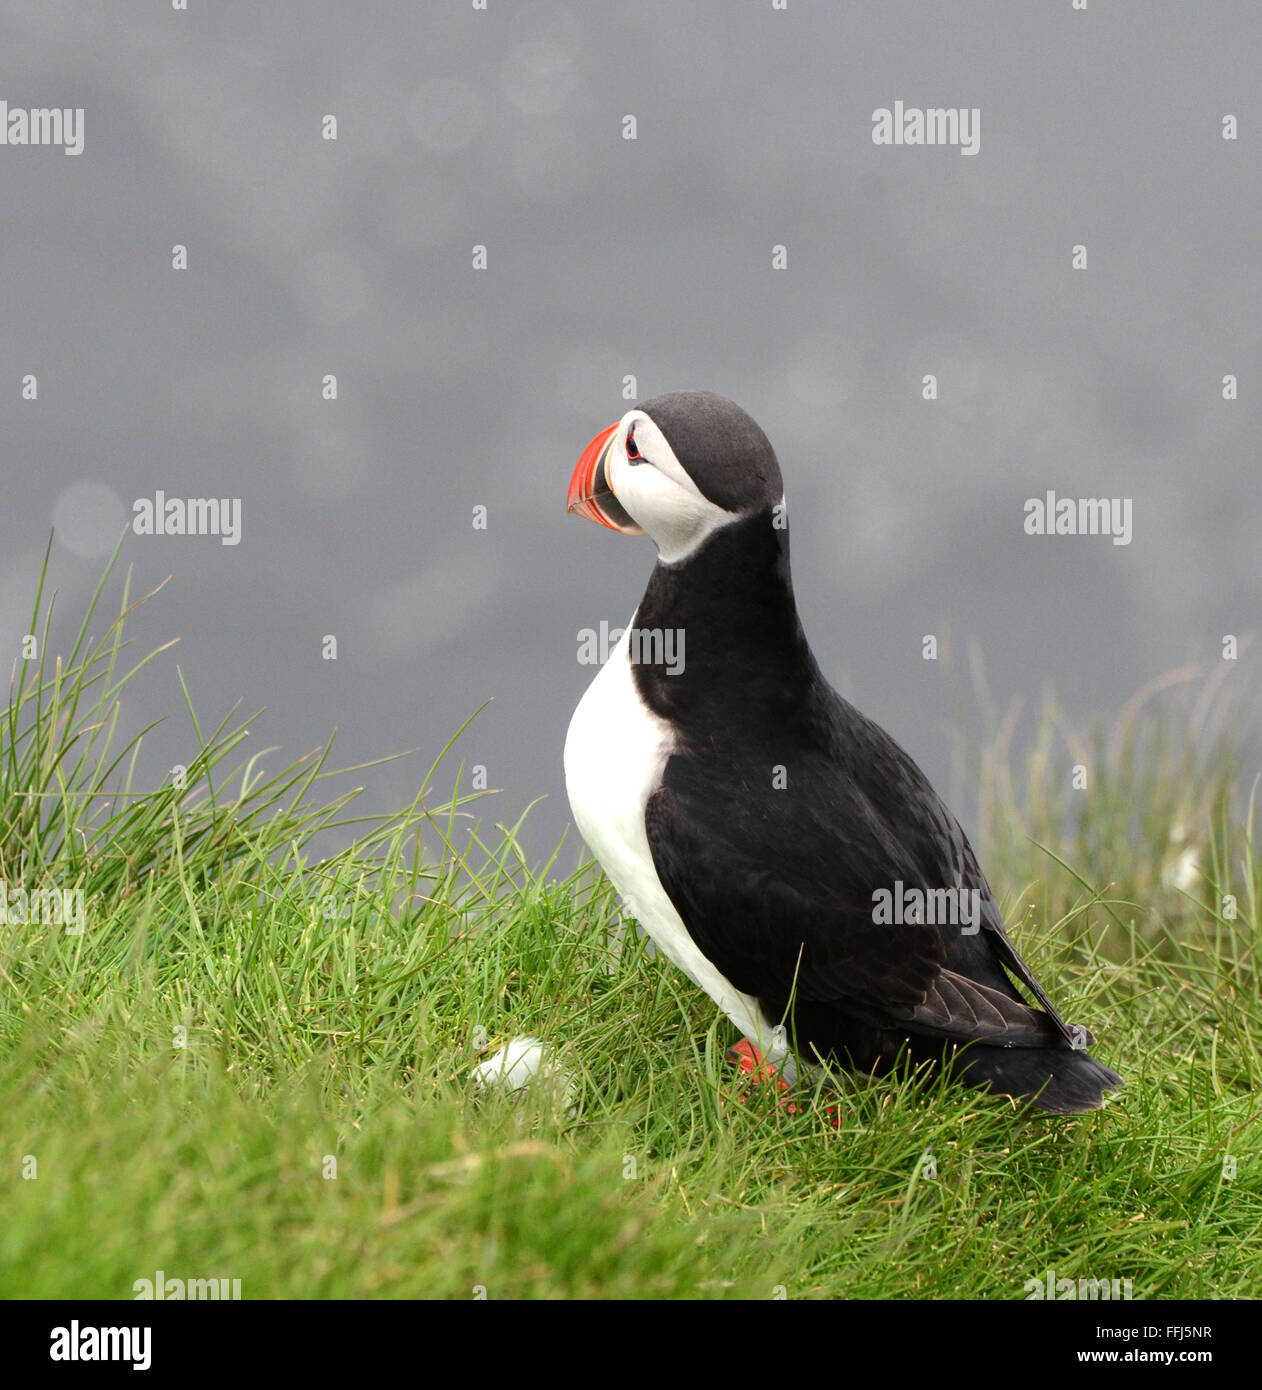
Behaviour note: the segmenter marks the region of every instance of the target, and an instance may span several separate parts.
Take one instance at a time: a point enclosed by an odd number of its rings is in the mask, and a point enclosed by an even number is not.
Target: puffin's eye
[[[639,461],[642,457],[639,451],[634,438],[634,424],[628,431],[625,443],[625,449],[628,459],[634,461]]]

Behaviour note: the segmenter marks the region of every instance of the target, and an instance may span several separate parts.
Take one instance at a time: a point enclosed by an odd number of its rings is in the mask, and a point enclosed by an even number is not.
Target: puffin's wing
[[[802,758],[786,768],[787,785],[775,790],[770,777],[736,770],[729,761],[673,755],[646,807],[645,825],[657,875],[696,945],[738,989],[776,1005],[795,997],[813,1004],[835,1004],[880,1026],[899,1026],[929,1036],[1021,1047],[1057,1045],[1071,1036],[1058,1016],[1025,1005],[1001,965],[1011,957],[1022,980],[1030,973],[1003,933],[1001,917],[962,831],[907,755],[878,729],[882,743],[866,751],[874,760],[863,770],[837,767],[832,759]],[[874,890],[891,889],[897,880],[907,889],[975,888],[981,897],[980,929],[966,935],[959,926],[874,922]]]
[[[1060,1041],[1055,1025],[1047,1015],[1028,1006],[1008,992],[984,985],[948,970],[942,970],[933,982],[924,1001],[913,1009],[886,1008],[887,1021],[905,1025],[909,1030],[946,1040],[980,1041],[1003,1046],[1047,1047]]]
[[[1007,934],[1001,912],[972,847],[959,824],[909,754],[876,723],[834,694],[845,715],[833,725],[848,731],[845,742],[834,750],[840,774],[853,778],[858,791],[883,821],[890,824],[930,885],[978,891],[981,931],[973,935],[953,934],[947,938],[948,966],[963,976],[1016,997],[1004,969],[1028,989],[1047,1017],[1037,1016],[1040,1030],[1050,1023],[1056,1038],[1076,1048],[1095,1041],[1085,1028],[1076,1035],[1061,1016]]]
[[[1073,1047],[1078,1048],[1095,1042],[1094,1035],[1086,1028],[1072,1029],[1052,1003],[1046,992],[1007,935],[1002,916],[985,877],[977,863],[973,849],[960,829],[959,833],[963,846],[966,879],[983,886],[981,924],[985,941],[999,961],[1028,989],[1052,1023],[1058,1036]]]
[[[910,1009],[922,1004],[946,961],[946,948],[936,931],[874,924],[871,898],[847,871],[854,859],[836,843],[833,875],[826,860],[813,861],[783,814],[770,817],[761,832],[748,801],[738,810],[729,795],[709,796],[692,788],[677,756],[668,762],[665,781],[648,800],[644,820],[656,874],[697,946],[740,991],[765,999],[788,999],[792,993],[811,1001],[881,1002]],[[795,828],[800,832],[816,829],[804,823]]]

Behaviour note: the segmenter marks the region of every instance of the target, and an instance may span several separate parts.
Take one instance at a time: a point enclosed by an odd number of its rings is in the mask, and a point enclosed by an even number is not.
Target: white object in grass
[[[577,1088],[573,1080],[557,1066],[552,1054],[542,1041],[532,1036],[514,1038],[472,1071],[481,1087],[502,1086],[513,1092],[523,1091],[534,1078],[541,1076],[549,1081],[555,1094],[564,1099],[567,1115],[572,1116],[576,1111]]]

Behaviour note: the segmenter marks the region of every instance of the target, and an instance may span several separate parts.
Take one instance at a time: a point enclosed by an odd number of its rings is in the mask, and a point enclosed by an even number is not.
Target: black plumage
[[[779,466],[764,434],[744,412],[721,397],[689,391],[643,405],[704,497],[739,515],[680,562],[656,566],[635,619],[638,629],[679,629],[686,635],[686,663],[676,674],[646,660],[633,668],[642,702],[673,726],[676,744],[644,814],[656,873],[695,944],[738,989],[758,999],[772,1020],[789,1013],[800,1055],[831,1054],[861,1071],[886,1071],[901,1057],[949,1064],[961,1078],[1063,1113],[1093,1108],[1122,1080],[1081,1049],[1091,1036],[1067,1026],[1009,940],[991,889],[960,826],[907,752],[829,686],[809,649],[794,602]],[[981,922],[973,935],[954,925],[880,925],[874,918],[874,893],[898,883],[909,889],[977,890]]]

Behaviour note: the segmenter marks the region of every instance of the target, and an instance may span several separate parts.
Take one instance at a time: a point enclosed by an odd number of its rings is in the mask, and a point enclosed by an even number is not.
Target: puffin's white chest
[[[673,744],[672,728],[644,705],[636,688],[629,658],[629,635],[635,621],[634,614],[625,633],[576,708],[567,735],[564,757],[567,791],[577,828],[613,884],[627,912],[643,926],[661,951],[712,997],[739,1028],[766,1051],[776,1052],[772,1025],[764,1019],[755,999],[737,991],[695,945],[657,876],[643,819],[648,798],[658,787]]]
[[[673,744],[672,729],[644,705],[635,686],[629,658],[629,633],[635,617],[584,695],[572,717],[567,736],[564,759],[567,790],[574,818],[583,838],[620,893],[625,909],[657,937],[643,913],[658,896],[666,898],[653,866],[644,823],[646,801],[658,786]]]

